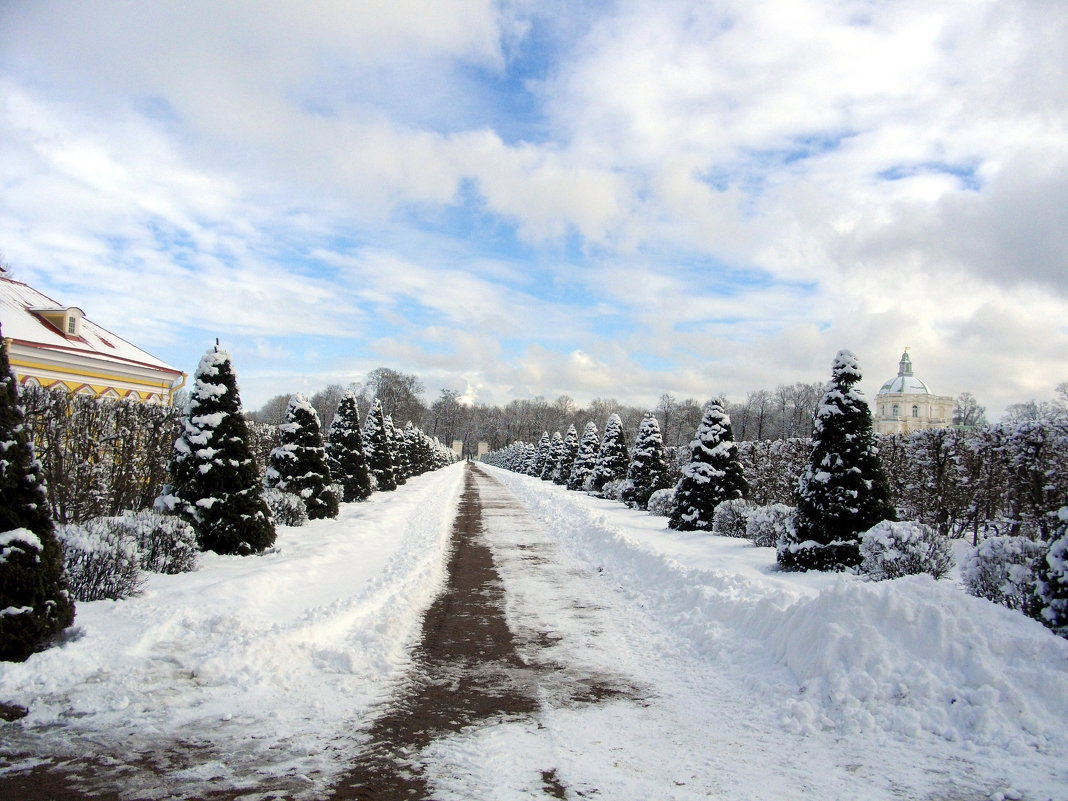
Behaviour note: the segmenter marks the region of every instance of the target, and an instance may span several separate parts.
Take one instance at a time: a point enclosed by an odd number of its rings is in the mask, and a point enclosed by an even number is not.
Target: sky
[[[908,347],[917,373],[937,394],[973,393],[995,420],[1008,403],[1051,399],[1068,374],[1068,4],[1061,0],[659,0],[604,2],[553,0],[360,0],[305,2],[174,0],[3,0],[0,10],[0,247],[15,276],[189,374],[217,337],[233,357],[246,409],[277,395],[354,382],[381,366],[420,376],[432,401],[443,387],[493,405],[534,396],[608,397],[651,407],[661,393],[742,400],[747,392],[797,381],[825,381],[839,348],[856,352],[870,400]]]

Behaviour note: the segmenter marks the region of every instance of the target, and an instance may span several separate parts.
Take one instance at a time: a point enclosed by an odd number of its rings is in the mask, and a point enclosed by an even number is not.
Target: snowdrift
[[[755,704],[778,704],[787,731],[831,730],[843,733],[881,729],[910,737],[924,731],[945,739],[1020,752],[1029,749],[1063,751],[1068,745],[1068,642],[1020,614],[969,595],[952,581],[913,577],[874,583],[849,575],[783,573],[776,568],[774,548],[757,548],[743,540],[666,529],[666,520],[496,468],[487,468],[544,520],[561,542],[709,659],[731,663],[748,676]]]

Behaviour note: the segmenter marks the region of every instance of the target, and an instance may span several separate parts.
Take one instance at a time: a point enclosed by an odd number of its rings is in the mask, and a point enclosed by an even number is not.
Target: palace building
[[[185,384],[185,374],[92,322],[79,307],[61,305],[26,284],[0,276],[0,326],[7,345],[12,369],[20,385],[54,388],[101,397],[124,398],[153,403],[173,404],[175,392]]]
[[[955,402],[952,397],[933,394],[925,382],[914,375],[907,347],[902,355],[897,376],[885,382],[877,394],[873,422],[875,432],[881,434],[905,434],[924,429],[949,427],[952,423]]]

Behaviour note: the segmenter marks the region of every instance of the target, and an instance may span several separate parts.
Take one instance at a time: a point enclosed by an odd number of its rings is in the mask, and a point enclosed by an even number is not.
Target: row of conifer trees
[[[886,475],[880,462],[869,408],[856,386],[862,375],[854,353],[842,350],[834,358],[832,374],[814,415],[810,453],[794,492],[795,512],[777,543],[777,561],[784,570],[850,570],[861,564],[861,536],[880,522],[897,520]],[[544,434],[537,447],[520,441],[483,458],[489,463],[595,494],[617,496],[604,491],[611,481],[621,481],[618,498],[632,507],[646,509],[653,494],[670,486],[671,479],[657,420],[651,412],[643,418],[628,461],[624,432],[618,415],[610,417],[598,445],[596,424],[589,422],[580,441],[572,425],[565,436]],[[712,530],[715,510],[722,502],[746,497],[747,488],[729,418],[720,399],[707,404],[680,479],[676,482],[667,525],[674,530]],[[1061,633],[1068,631],[1068,497],[1062,510],[1053,516],[1053,533],[1037,577],[1037,591],[1045,607],[1040,619]]]

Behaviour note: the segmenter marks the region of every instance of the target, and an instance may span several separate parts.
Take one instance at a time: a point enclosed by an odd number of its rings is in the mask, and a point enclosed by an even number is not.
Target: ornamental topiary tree
[[[579,439],[575,425],[570,424],[563,439],[561,450],[557,464],[552,476],[553,483],[566,486],[577,455],[579,446]]]
[[[369,470],[376,480],[379,491],[391,491],[396,489],[395,470],[385,418],[381,402],[376,398],[368,413],[364,430],[364,448]]]
[[[591,491],[600,493],[608,482],[620,481],[625,478],[629,464],[626,442],[621,419],[618,414],[612,414],[607,421],[594,469],[590,476],[588,484]]]
[[[690,461],[683,467],[682,476],[676,487],[674,503],[668,526],[676,530],[691,530],[712,531],[716,506],[725,501],[743,498],[747,491],[747,485],[739,459],[729,416],[724,412],[722,400],[712,399],[705,408],[702,420],[690,445]]]
[[[789,570],[843,570],[855,567],[861,563],[860,536],[883,520],[896,520],[896,513],[889,499],[888,483],[879,460],[873,432],[870,409],[855,386],[862,376],[854,353],[843,349],[834,358],[831,377],[815,415],[810,459],[797,484],[795,523],[780,542],[777,555],[780,566]]]
[[[303,394],[292,396],[286,411],[284,421],[279,427],[280,444],[270,453],[264,485],[295,494],[303,500],[309,519],[335,518],[338,514],[338,500],[332,487],[333,480],[328,466],[318,413]]]
[[[651,412],[643,418],[635,442],[626,478],[627,482],[622,491],[621,500],[629,506],[646,510],[650,496],[656,491],[668,488],[671,484],[667,462],[665,458],[663,440],[657,418]]]
[[[600,439],[598,429],[594,422],[590,421],[586,424],[572,468],[567,481],[568,490],[582,490],[596,465],[596,461],[599,448]]]
[[[26,429],[15,378],[11,371],[6,344],[0,332],[0,661],[24,661],[73,622],[75,608],[63,571],[62,553],[50,515],[42,472]]]
[[[353,391],[347,391],[340,400],[329,430],[326,451],[328,462],[333,480],[342,486],[343,496],[341,500],[348,503],[366,500],[372,492],[367,460],[363,448],[363,441],[357,400]]]
[[[199,548],[223,554],[248,554],[261,552],[274,543],[276,534],[269,509],[262,497],[262,487],[248,442],[249,432],[242,411],[237,383],[229,355],[217,346],[204,355],[197,369],[169,468],[172,480],[157,500],[157,508],[179,514],[195,528]]]

